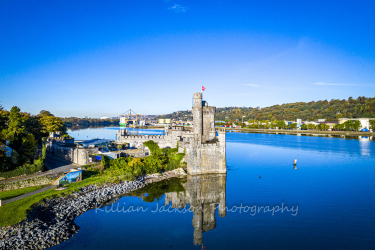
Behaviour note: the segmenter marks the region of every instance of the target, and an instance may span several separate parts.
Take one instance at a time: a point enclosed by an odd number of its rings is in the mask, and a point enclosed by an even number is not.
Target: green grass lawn
[[[160,172],[162,170],[171,170],[179,167],[183,156],[183,154],[177,154],[177,149],[166,149],[160,150],[158,146],[153,142],[150,141],[158,153],[153,156],[142,158],[121,158],[112,160],[104,156],[100,166],[84,166],[84,168],[88,170],[83,171],[83,180],[79,182],[68,184],[64,187],[68,187],[63,190],[58,190],[52,189],[6,204],[0,208],[0,227],[5,226],[13,225],[27,218],[27,213],[32,207],[32,206],[45,200],[61,196],[65,196],[78,191],[82,187],[93,184],[97,184],[118,183],[124,180],[135,180],[137,177],[147,173],[151,174]]]
[[[19,189],[13,190],[8,191],[0,192],[0,200],[5,200],[13,198],[30,192],[43,188],[43,186],[41,185],[37,186],[36,186]]]
[[[74,183],[66,185],[67,189],[61,190],[52,189],[27,197],[23,199],[12,202],[4,205],[0,207],[0,227],[6,226],[13,225],[27,218],[27,212],[31,209],[33,205],[42,202],[46,199],[68,195],[74,192],[78,191],[79,188],[92,184],[96,184],[115,183],[125,179],[121,176],[113,177],[104,176],[99,173],[95,171],[84,171],[83,174],[84,180]]]

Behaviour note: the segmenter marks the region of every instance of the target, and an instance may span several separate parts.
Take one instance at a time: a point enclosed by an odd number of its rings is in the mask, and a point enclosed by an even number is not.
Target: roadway
[[[45,166],[47,170],[51,170],[54,173],[58,172],[62,172],[66,173],[70,171],[70,169],[79,167],[79,165],[73,163],[56,157],[46,156]]]

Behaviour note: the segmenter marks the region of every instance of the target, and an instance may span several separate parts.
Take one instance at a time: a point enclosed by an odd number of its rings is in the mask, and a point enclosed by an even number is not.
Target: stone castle
[[[202,100],[202,93],[193,93],[193,105],[192,109],[193,117],[193,129],[191,131],[183,127],[173,126],[167,126],[165,129],[165,135],[129,135],[126,130],[119,130],[117,133],[117,139],[118,143],[128,143],[134,146],[139,145],[149,140],[153,140],[161,148],[169,147],[174,148],[178,147],[178,151],[181,153],[186,152],[184,160],[187,164],[187,168],[188,174],[222,173],[226,173],[226,135],[224,130],[220,129],[215,129],[215,122],[214,118],[215,114],[215,107],[209,106],[207,102]]]

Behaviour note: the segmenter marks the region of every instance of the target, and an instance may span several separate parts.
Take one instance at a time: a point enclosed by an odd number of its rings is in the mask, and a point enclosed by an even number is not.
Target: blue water
[[[138,129],[119,127],[103,127],[101,128],[89,128],[85,129],[75,130],[68,129],[68,134],[73,137],[77,140],[88,140],[97,138],[102,139],[108,139],[115,140],[116,136],[117,130],[128,130],[130,135],[146,135],[144,134],[153,135],[164,135],[164,130],[158,129]]]
[[[113,204],[106,207],[107,211],[92,210],[78,217],[75,221],[80,228],[80,232],[66,242],[53,248],[58,249],[168,249],[201,249],[203,243],[207,249],[248,249],[252,248],[293,249],[373,249],[375,242],[375,141],[338,138],[244,133],[227,133],[227,158],[228,172],[226,176],[213,176],[210,180],[200,176],[188,179],[184,184],[185,192],[178,193],[170,191],[153,202],[143,202],[148,194],[146,189],[143,197],[123,197]],[[225,205],[229,210],[224,217],[219,217],[220,207],[209,211],[201,218],[198,212],[194,213],[188,208],[216,204]],[[167,207],[172,212],[151,212],[165,205],[172,195],[179,201],[174,203],[170,202]],[[185,210],[173,210],[172,205],[183,207],[186,200],[187,204]],[[148,211],[129,212],[133,209],[142,207]],[[294,158],[298,160],[296,170],[293,165]],[[277,211],[277,207],[284,207],[283,213]],[[201,222],[193,225],[193,218]]]

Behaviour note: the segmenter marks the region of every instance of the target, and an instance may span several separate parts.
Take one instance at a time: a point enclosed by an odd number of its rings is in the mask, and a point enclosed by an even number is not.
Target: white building
[[[346,122],[347,121],[352,120],[356,121],[356,120],[360,121],[361,124],[360,129],[360,130],[363,129],[370,129],[370,120],[375,120],[375,118],[339,118],[338,120],[338,124],[342,124]]]
[[[300,128],[302,124],[302,119],[297,119],[296,121],[297,123],[297,127],[299,127]]]

